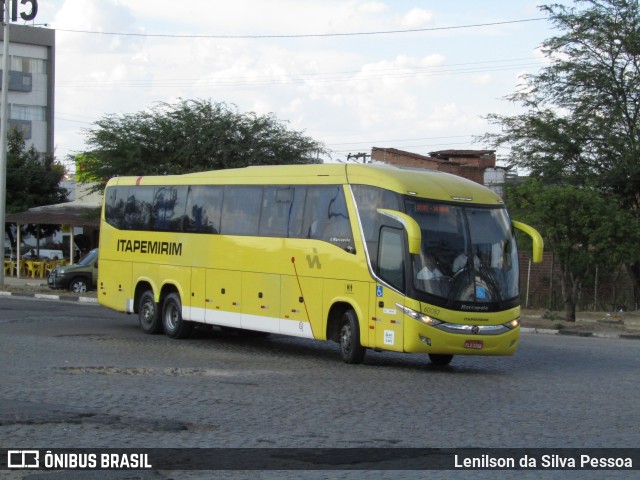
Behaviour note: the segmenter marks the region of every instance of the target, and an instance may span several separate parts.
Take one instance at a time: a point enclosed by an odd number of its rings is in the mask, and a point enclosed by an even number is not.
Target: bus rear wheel
[[[138,304],[138,317],[140,326],[144,333],[155,334],[162,332],[162,325],[158,311],[158,306],[155,301],[153,293],[151,290],[146,290],[140,297]]]
[[[440,366],[445,366],[449,364],[453,358],[453,355],[445,354],[428,354],[430,360],[433,365]]]
[[[358,364],[362,362],[366,353],[366,349],[360,345],[359,330],[359,326],[357,316],[353,310],[349,309],[344,312],[342,319],[342,324],[339,335],[341,354],[343,361],[348,364]]]
[[[181,301],[179,295],[176,293],[170,293],[165,299],[163,303],[162,316],[162,324],[165,334],[170,337],[175,339],[186,338],[190,335],[193,327],[193,323],[183,320],[182,315]]]

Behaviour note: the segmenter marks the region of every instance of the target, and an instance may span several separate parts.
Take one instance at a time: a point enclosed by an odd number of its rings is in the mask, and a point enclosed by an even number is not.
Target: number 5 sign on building
[[[17,0],[10,0],[11,4],[11,21],[16,22],[18,21],[18,16],[24,21],[29,21],[34,20],[36,16],[38,11],[38,5],[37,0],[20,0],[20,2]],[[0,0],[0,5],[2,5],[1,19],[4,23],[5,0]],[[19,9],[18,4],[19,2],[23,7]],[[29,4],[30,6],[30,11],[29,8]]]

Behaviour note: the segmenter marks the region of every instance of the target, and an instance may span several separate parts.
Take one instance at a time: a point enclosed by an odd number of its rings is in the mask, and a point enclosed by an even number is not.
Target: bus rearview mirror
[[[532,227],[528,225],[521,222],[515,221],[511,221],[514,227],[530,236],[532,240],[533,249],[532,254],[532,261],[535,263],[540,263],[542,260],[544,248],[544,242],[539,232]]]
[[[409,253],[418,255],[421,251],[421,244],[422,242],[420,226],[418,224],[413,218],[406,214],[398,211],[386,209],[377,209],[377,212],[395,220],[402,224],[403,227],[407,233]]]

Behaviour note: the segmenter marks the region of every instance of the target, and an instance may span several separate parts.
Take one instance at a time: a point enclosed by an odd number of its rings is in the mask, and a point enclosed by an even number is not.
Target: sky
[[[84,131],[105,115],[133,113],[151,108],[159,102],[175,102],[181,99],[203,99],[235,105],[240,112],[272,113],[291,128],[324,143],[331,153],[325,160],[344,161],[348,154],[370,153],[372,147],[396,148],[422,154],[445,149],[489,149],[474,138],[497,128],[482,118],[490,113],[515,114],[519,108],[503,98],[515,91],[524,73],[537,73],[545,61],[538,48],[543,40],[557,34],[538,7],[542,1],[514,0],[192,0],[41,0],[34,24],[56,29],[55,155],[58,161],[86,149]]]

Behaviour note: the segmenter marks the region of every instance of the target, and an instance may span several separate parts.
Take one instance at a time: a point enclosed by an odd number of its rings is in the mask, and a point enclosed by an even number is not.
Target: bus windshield
[[[422,200],[405,199],[405,212],[412,216],[421,227],[422,243],[421,252],[412,256],[412,269],[411,276],[416,290],[455,302],[494,303],[513,299],[518,296],[518,281],[519,277],[517,249],[506,210],[502,208],[461,206]]]

